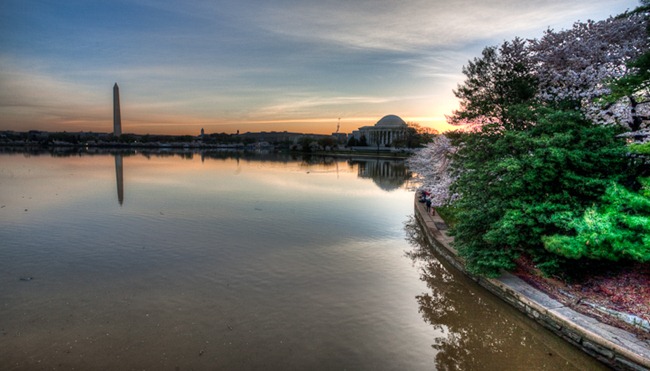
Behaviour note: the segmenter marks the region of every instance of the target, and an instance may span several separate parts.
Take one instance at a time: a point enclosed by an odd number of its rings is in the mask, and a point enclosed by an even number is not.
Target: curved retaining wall
[[[424,205],[418,202],[416,196],[415,207],[415,215],[432,247],[451,264],[494,294],[526,314],[528,316],[585,352],[611,367],[621,370],[650,370],[650,341],[643,341],[623,330],[605,324],[575,311],[536,289],[517,277],[507,273],[496,279],[477,277],[469,274],[466,270],[463,262],[451,244],[453,240],[445,231],[444,222],[437,213],[432,216],[427,213]]]

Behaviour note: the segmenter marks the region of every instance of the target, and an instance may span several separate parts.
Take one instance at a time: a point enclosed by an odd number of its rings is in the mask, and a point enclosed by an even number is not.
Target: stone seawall
[[[431,246],[451,264],[494,294],[518,309],[528,316],[553,332],[614,369],[625,370],[650,370],[650,341],[644,341],[625,331],[603,323],[577,312],[536,289],[517,277],[507,273],[496,279],[477,277],[469,274],[466,270],[462,259],[451,245],[454,239],[447,234],[444,220],[436,213],[432,216],[427,213],[425,207],[415,199],[415,216],[422,227]]]

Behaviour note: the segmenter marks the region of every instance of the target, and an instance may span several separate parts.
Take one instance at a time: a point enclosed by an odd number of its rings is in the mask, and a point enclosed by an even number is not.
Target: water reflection
[[[35,150],[27,153],[34,155],[48,154],[62,157],[88,155],[101,155],[110,154],[114,156],[118,202],[122,206],[124,202],[124,174],[123,157],[140,155],[149,159],[153,157],[172,157],[177,156],[191,161],[194,157],[195,151],[183,150],[120,150],[86,149],[64,148],[55,148],[46,150]],[[400,159],[364,158],[352,157],[347,160],[347,164],[351,168],[357,167],[357,176],[361,178],[370,179],[381,189],[385,191],[392,191],[400,188],[411,179],[412,175],[406,166],[405,161]],[[200,151],[201,163],[207,160],[226,160],[235,159],[238,165],[241,159],[252,161],[294,162],[299,161],[306,167],[317,165],[326,168],[332,168],[338,175],[340,158],[332,156],[318,156],[294,154],[277,154],[236,151]]]
[[[50,156],[48,151],[0,157],[0,182],[3,196],[0,211],[0,316],[2,320],[0,369],[37,369],[54,365],[64,369],[285,369],[308,370],[353,369],[427,370],[434,350],[429,347],[430,329],[417,314],[417,304],[410,299],[425,286],[402,254],[406,244],[401,227],[405,216],[412,211],[412,193],[404,189],[386,194],[369,179],[358,178],[357,170],[344,159],[331,157],[241,154],[205,154],[203,163],[197,154],[119,152],[103,155],[69,151]],[[116,186],[124,202],[123,208],[115,204]],[[28,283],[18,277],[34,277]],[[370,220],[368,210],[377,211]]]
[[[30,147],[0,147],[0,153],[18,153],[28,156],[49,155],[55,157],[65,157],[91,155],[113,155],[115,159],[115,164],[118,188],[118,198],[123,201],[123,158],[138,155],[149,159],[153,157],[178,157],[188,160],[193,160],[196,155],[200,156],[202,162],[209,160],[219,160],[224,161],[232,159],[239,161],[275,162],[284,163],[299,162],[306,167],[316,165],[336,171],[344,159],[350,168],[357,167],[357,174],[359,178],[370,179],[382,190],[391,191],[401,188],[412,178],[412,173],[407,168],[403,159],[362,157],[354,156],[341,156],[313,155],[297,153],[277,153],[225,150],[206,150],[171,148],[133,149],[110,149],[94,147],[85,148],[81,147],[54,147],[50,148]]]
[[[413,212],[413,193],[404,188],[386,193],[376,184],[401,176],[399,161],[379,166],[375,175],[358,169],[350,158],[250,153],[216,153],[135,151],[89,152],[69,150],[15,152],[0,158],[1,203],[0,212],[0,316],[2,320],[0,369],[40,369],[44,364],[66,369],[124,368],[159,369],[278,369],[317,370],[348,369],[431,370],[435,359],[438,369],[487,369],[582,368],[566,359],[580,358],[581,353],[556,348],[568,348],[518,322],[519,317],[493,303],[418,247],[404,240],[403,220]],[[368,162],[363,168],[371,169],[384,160],[353,159]],[[116,183],[118,196],[124,207],[115,206]],[[411,250],[411,259],[403,257],[404,250]],[[18,277],[34,277],[23,282]]]
[[[405,253],[421,270],[421,280],[425,282],[430,291],[416,296],[420,313],[425,321],[443,335],[434,338],[432,348],[438,350],[435,360],[437,370],[534,369],[605,369],[601,364],[584,357],[576,358],[577,349],[569,347],[545,329],[525,317],[489,294],[485,293],[483,289],[440,259],[429,246],[417,221],[413,219],[404,224],[408,240],[413,249]]]
[[[119,153],[114,154],[115,161],[116,181],[117,185],[117,189],[118,201],[120,205],[123,205],[124,197],[124,191],[123,168],[123,156]]]
[[[376,158],[369,159],[365,158],[361,159],[357,158],[352,158],[348,162],[358,165],[358,176],[361,178],[371,178],[375,184],[385,191],[391,191],[399,188],[403,186],[405,182],[411,178],[411,174],[403,161],[399,160]]]

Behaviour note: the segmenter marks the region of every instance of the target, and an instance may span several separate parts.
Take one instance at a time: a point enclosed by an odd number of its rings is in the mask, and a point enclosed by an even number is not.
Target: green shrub
[[[457,220],[457,214],[458,210],[454,207],[450,206],[441,206],[439,207],[435,207],[436,211],[449,227],[453,227],[456,224]]]
[[[566,225],[568,234],[557,234],[543,238],[543,242],[546,249],[559,255],[572,259],[586,258],[603,260],[618,261],[622,259],[644,262],[650,261],[650,178],[640,179],[643,186],[640,192],[633,192],[615,183],[608,188],[600,203],[587,209],[582,215],[576,216],[574,212],[559,213],[554,216],[558,223]]]
[[[563,265],[566,256],[549,253],[542,241],[542,237],[556,234],[566,229],[557,215],[571,212],[578,216],[600,199],[609,185],[624,176],[626,164],[624,143],[616,139],[616,128],[594,125],[578,112],[540,108],[522,110],[521,117],[535,124],[524,125],[522,130],[500,131],[486,125],[478,131],[459,136],[458,151],[453,161],[457,164],[459,177],[451,190],[461,196],[454,205],[457,209],[456,222],[451,231],[455,238],[455,246],[466,261],[469,271],[490,276],[498,275],[500,271],[514,268],[513,261],[522,254],[532,257],[541,269],[551,271]]]

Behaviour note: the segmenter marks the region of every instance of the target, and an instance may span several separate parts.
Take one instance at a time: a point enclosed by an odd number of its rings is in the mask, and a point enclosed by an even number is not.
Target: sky
[[[199,134],[202,127],[206,133],[261,131],[286,131],[328,134],[337,131],[348,133],[363,125],[372,125],[388,113],[442,132],[453,128],[444,119],[459,105],[452,91],[465,79],[461,68],[485,48],[517,37],[540,38],[546,29],[565,30],[577,21],[600,20],[640,5],[635,0],[269,0],[1,0],[0,5],[0,130],[26,130],[112,132],[113,84],[119,84],[123,133],[154,134]]]

